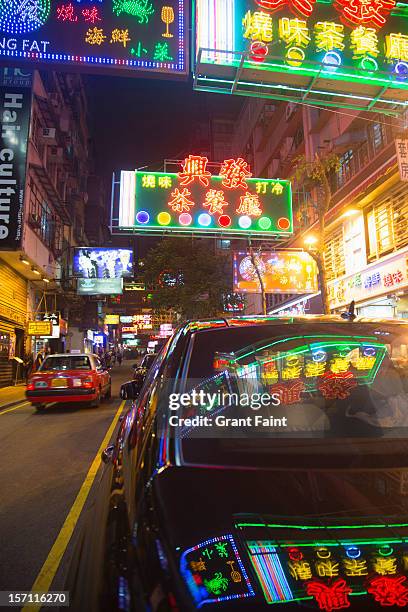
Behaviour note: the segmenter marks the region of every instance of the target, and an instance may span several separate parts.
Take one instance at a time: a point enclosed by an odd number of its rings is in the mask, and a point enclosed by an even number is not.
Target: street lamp
[[[318,241],[317,237],[313,235],[310,235],[305,237],[304,242],[305,245],[310,248],[311,247],[317,243]]]
[[[347,218],[352,216],[358,213],[359,211],[358,209],[354,209],[352,208],[347,210],[340,216],[343,218]]]

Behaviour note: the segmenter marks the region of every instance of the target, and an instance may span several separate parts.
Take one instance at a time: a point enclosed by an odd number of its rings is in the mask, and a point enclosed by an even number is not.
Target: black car
[[[190,611],[200,609],[237,610],[357,610],[408,607],[408,323],[394,320],[349,320],[327,317],[249,318],[192,322],[179,329],[161,351],[147,375],[143,388],[122,422],[116,443],[104,451],[105,468],[98,492],[74,555],[66,588],[70,592],[72,610]],[[132,382],[127,383],[127,395],[132,395]]]

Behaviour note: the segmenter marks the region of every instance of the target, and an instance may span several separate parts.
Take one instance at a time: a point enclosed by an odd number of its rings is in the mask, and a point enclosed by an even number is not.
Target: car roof
[[[408,325],[408,319],[396,318],[391,319],[383,318],[377,318],[357,317],[352,321],[339,315],[307,315],[285,316],[259,315],[253,316],[229,317],[214,319],[189,321],[182,326],[185,332],[203,331],[216,328],[234,328],[239,327],[264,325],[322,323],[333,323],[351,326],[357,324],[367,324]]]
[[[53,357],[80,357],[98,357],[97,355],[90,353],[52,353],[54,354],[47,355],[46,358]]]

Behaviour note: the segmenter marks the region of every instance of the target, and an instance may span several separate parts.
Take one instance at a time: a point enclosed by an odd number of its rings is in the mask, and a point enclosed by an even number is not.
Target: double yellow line
[[[10,408],[3,410],[2,411],[0,406],[0,416],[7,413],[11,412],[24,407],[30,405],[30,403],[26,401],[23,401],[23,403],[19,403],[19,404]]]
[[[127,401],[122,401],[89,469],[75,500],[55,541],[31,589],[31,592],[45,592],[49,591],[52,583],[80,516],[98,471],[101,464],[101,454],[110,441],[125,405]],[[31,612],[41,610],[41,604],[36,605],[28,605],[23,608],[21,612]]]

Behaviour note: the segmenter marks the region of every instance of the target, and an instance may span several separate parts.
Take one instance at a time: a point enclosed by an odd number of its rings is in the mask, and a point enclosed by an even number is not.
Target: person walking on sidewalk
[[[28,383],[28,380],[33,370],[34,363],[32,354],[28,352],[25,356],[24,363],[24,370],[26,383]]]

